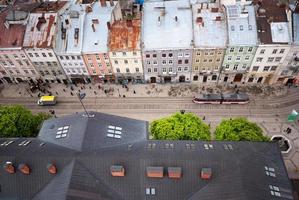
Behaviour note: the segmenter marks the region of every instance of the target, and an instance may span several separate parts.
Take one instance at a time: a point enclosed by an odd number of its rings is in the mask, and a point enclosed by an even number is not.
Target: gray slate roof
[[[93,113],[95,118],[85,118],[79,113],[67,117],[47,120],[44,124],[37,138],[0,139],[0,195],[0,199],[19,200],[50,200],[54,199],[81,200],[107,200],[113,199],[118,200],[167,199],[192,199],[209,200],[213,199],[232,200],[276,200],[293,199],[290,185],[280,151],[275,143],[255,142],[220,142],[214,141],[210,142],[200,141],[165,141],[147,140],[147,122],[99,113]],[[18,171],[14,174],[7,173],[2,167],[6,161],[12,161],[15,167],[22,162],[28,164],[31,170],[30,175],[24,175]],[[147,166],[163,166],[165,171],[163,178],[147,178],[146,173]],[[169,179],[166,172],[167,167],[182,167],[182,175],[181,179]],[[122,130],[121,139],[107,137],[107,126],[120,126]],[[125,177],[111,177],[110,170],[111,165],[122,165],[125,169]],[[55,139],[57,127],[70,125],[68,136],[64,138]],[[201,180],[200,175],[201,168],[212,168],[212,176],[211,180]],[[46,167],[49,162],[55,163],[58,171],[56,175],[49,174]],[[280,190],[281,197],[272,196],[269,185],[277,186]],[[265,172],[265,166],[274,168],[276,177],[267,176]],[[148,188],[155,188],[155,195],[146,195],[146,190]],[[1,146],[3,142],[12,139],[14,142],[6,146]],[[32,141],[26,146],[18,146],[24,140]]]

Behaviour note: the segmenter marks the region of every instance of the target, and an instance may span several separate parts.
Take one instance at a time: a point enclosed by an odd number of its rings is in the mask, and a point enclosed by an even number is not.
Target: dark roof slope
[[[26,139],[31,141],[28,145],[18,146],[24,139],[12,139],[16,141],[6,146],[2,144],[11,140],[7,139],[0,139],[0,199],[18,199],[22,200],[29,199],[51,199],[55,192],[55,199],[82,200],[105,200],[109,199],[122,200],[158,199],[163,200],[174,199],[172,200],[192,199],[209,200],[213,199],[230,200],[272,200],[293,199],[290,185],[279,148],[275,143],[255,142],[220,142],[214,141],[210,142],[200,141],[165,141],[147,140],[147,122],[93,112],[94,118],[84,118],[81,113],[75,115],[46,121],[37,139]],[[21,163],[27,163],[31,170],[31,175],[25,175],[18,171],[14,174],[7,173],[2,166],[8,161],[13,162],[15,166]],[[149,178],[146,174],[146,167],[164,167],[164,178]],[[178,179],[167,178],[167,167],[180,167],[183,175]],[[114,165],[122,165],[125,170],[125,176],[121,177],[111,176],[110,167]],[[121,127],[121,138],[107,137],[108,126]],[[57,128],[68,124],[70,128],[67,137],[55,139]],[[212,168],[212,177],[209,181],[200,178],[201,168]],[[53,162],[57,167],[57,175],[52,175],[47,171],[46,164]],[[270,186],[278,187],[281,197],[272,196]],[[266,168],[273,168],[275,177],[266,175]],[[154,189],[155,195],[146,194],[147,188]]]

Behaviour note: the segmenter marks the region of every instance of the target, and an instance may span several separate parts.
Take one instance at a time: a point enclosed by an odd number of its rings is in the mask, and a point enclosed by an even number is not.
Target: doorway
[[[241,82],[243,75],[241,74],[236,74],[233,82]]]
[[[185,75],[184,77],[183,75],[179,77],[179,82],[185,82]]]
[[[203,82],[206,83],[207,81],[207,76],[203,76]]]
[[[151,77],[150,80],[151,83],[156,83],[156,77]]]
[[[257,81],[257,83],[261,83],[263,79],[263,77],[259,77]]]
[[[164,83],[170,83],[171,81],[171,77],[170,76],[166,76],[165,78],[164,76]]]

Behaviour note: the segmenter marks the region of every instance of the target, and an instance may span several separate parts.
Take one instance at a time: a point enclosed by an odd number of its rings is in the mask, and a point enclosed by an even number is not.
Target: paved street
[[[114,92],[110,95],[103,92],[92,95],[92,89],[87,86],[84,90],[89,94],[83,101],[87,109],[90,110],[150,121],[160,118],[181,110],[192,111],[201,117],[205,116],[206,123],[210,124],[213,130],[218,123],[224,118],[229,118],[239,116],[244,116],[257,123],[262,127],[266,134],[270,136],[284,134],[291,142],[292,150],[286,154],[283,154],[290,177],[295,178],[299,178],[299,155],[299,124],[291,124],[286,121],[287,115],[294,109],[299,110],[299,90],[294,88],[287,91],[287,95],[282,91],[279,96],[271,95],[267,96],[257,95],[251,95],[251,102],[247,105],[201,105],[195,104],[191,101],[194,94],[190,91],[179,97],[169,97],[167,93],[171,86],[168,85],[164,87],[160,85],[156,86],[152,89],[153,86],[138,85],[130,86],[130,90],[114,85]],[[47,106],[43,107],[37,105],[37,94],[26,91],[25,87],[21,85],[13,85],[8,88],[4,88],[1,93],[0,104],[21,104],[35,112],[45,111],[46,113],[50,109],[54,109],[58,117],[76,112],[83,112],[82,106],[77,98],[68,94],[71,90],[64,92],[62,87],[52,87],[49,89],[53,93],[58,90],[58,104],[54,106]],[[283,132],[289,126],[292,130],[292,134],[286,134]],[[126,95],[126,98],[118,97],[117,88],[121,93]],[[147,96],[145,86],[148,90],[152,90],[151,94]],[[136,95],[131,91],[135,89]],[[81,89],[80,86],[74,89]],[[113,87],[111,86],[102,86],[105,87]]]

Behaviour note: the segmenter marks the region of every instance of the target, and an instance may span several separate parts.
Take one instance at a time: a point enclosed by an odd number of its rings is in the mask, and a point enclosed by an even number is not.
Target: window
[[[119,73],[120,73],[120,68],[116,68],[116,72]]]
[[[210,56],[213,56],[214,54],[214,52],[210,52]]]
[[[169,73],[173,73],[171,72],[173,71],[171,67],[169,69]]]
[[[126,52],[122,52],[123,56],[126,56]]]
[[[148,73],[151,73],[151,68],[148,68]]]
[[[39,54],[38,53],[34,53],[35,57],[39,57]]]
[[[230,56],[226,59],[229,61],[233,60],[232,59],[232,56]]]
[[[80,60],[81,58],[81,56],[77,56],[77,59]]]
[[[261,49],[260,52],[260,54],[264,54],[265,53],[265,49]]]
[[[187,58],[185,61],[185,64],[188,64],[189,62],[189,60]]]
[[[235,64],[233,68],[233,70],[237,70],[238,68],[238,64]]]
[[[236,59],[236,61],[240,61],[241,57],[242,56],[237,56]]]
[[[203,61],[204,63],[207,62],[207,59],[204,59]]]
[[[164,54],[163,52],[162,57],[164,57],[165,59],[166,55],[165,52]]]
[[[243,25],[240,25],[240,29],[242,32],[243,28]]]
[[[226,64],[225,69],[229,69],[230,65],[228,64]]]
[[[135,68],[135,70],[138,74],[139,71],[139,68]]]
[[[248,50],[248,52],[252,52],[253,51],[253,47],[249,47]]]
[[[188,67],[184,67],[184,71],[188,71]]]
[[[157,68],[154,68],[154,72],[157,72]]]
[[[150,54],[146,54],[146,58],[150,58]]]
[[[252,30],[252,25],[249,25],[248,28],[250,30]]]
[[[256,60],[256,62],[262,62],[263,58],[261,57],[257,57]]]
[[[124,63],[127,64],[128,64],[128,60],[124,60]]]
[[[146,61],[147,65],[150,65],[152,63],[150,61]]]
[[[273,71],[275,71],[277,68],[277,66],[272,66],[270,70]]]
[[[231,31],[234,31],[235,29],[235,27],[233,26],[231,26]]]
[[[182,60],[178,60],[178,64],[182,64]]]
[[[217,75],[213,75],[212,78],[213,81],[217,80]]]
[[[269,185],[270,192],[272,196],[282,197],[281,196],[281,195],[279,187],[271,185]]]
[[[185,53],[184,56],[185,57],[190,57],[190,54],[189,53]]]
[[[53,54],[52,53],[48,53],[49,57],[53,57]]]
[[[24,71],[27,75],[29,72],[28,70],[24,70]]]
[[[245,60],[249,60],[250,58],[250,56],[246,56],[245,59]]]
[[[133,55],[136,56],[137,54],[137,52],[133,51]]]
[[[58,128],[56,134],[55,138],[58,139],[67,137],[70,126],[68,124],[67,126],[61,127]]]
[[[265,172],[267,176],[276,177],[275,173],[275,169],[271,167],[265,166],[264,165]]]
[[[153,63],[153,65],[157,65],[158,64],[156,60],[154,60]]]
[[[213,59],[209,59],[209,62],[213,62]]]
[[[115,56],[116,56],[116,52],[113,52],[112,55]]]
[[[32,53],[28,53],[29,57],[33,57],[33,54]],[[61,55],[60,57],[62,57]]]
[[[64,59],[63,56],[59,56],[62,61]]]
[[[178,53],[178,57],[183,57],[183,53]]]
[[[178,71],[181,72],[182,71],[182,67],[178,67]]]
[[[153,188],[147,187],[145,193],[146,191],[146,195],[155,195],[156,194],[155,191],[156,191],[155,188]]]
[[[166,64],[166,60],[162,60],[162,64],[165,65]]]
[[[275,57],[269,57],[267,61],[268,62],[273,62],[274,58]]]
[[[234,48],[232,48],[234,47],[230,48],[230,52],[234,52]]]
[[[199,51],[196,53],[199,57],[201,55]]]
[[[245,64],[243,64],[242,68],[245,69],[246,69],[247,65]]]
[[[171,60],[169,60],[169,64],[172,65],[173,63],[173,61]]]
[[[153,54],[153,57],[156,58],[157,56],[157,54]]]
[[[166,68],[162,68],[162,72],[166,73],[164,72],[166,72]]]
[[[279,49],[274,49],[272,52],[272,54],[276,54],[278,50]]]
[[[44,57],[47,57],[45,53],[42,53],[43,58]]]
[[[35,74],[37,73],[33,70],[31,70],[32,75],[33,74]]]
[[[243,47],[240,47],[239,50],[240,53],[243,52]]]
[[[45,70],[46,75],[50,75],[50,74],[48,70]]]
[[[69,56],[65,56],[66,60],[69,60]]]
[[[282,54],[285,52],[285,49],[281,49],[279,53]]]
[[[113,63],[118,64],[118,61],[116,60],[113,61],[115,62]]]
[[[198,63],[200,62],[198,58],[195,62]]]
[[[268,71],[270,68],[270,66],[264,66],[263,72],[264,71]]]
[[[138,60],[134,59],[134,63],[137,64],[138,62]]]
[[[130,72],[129,68],[126,68],[126,73],[130,73]]]
[[[282,58],[283,57],[276,57],[275,60],[275,62],[280,62]]]
[[[173,57],[173,54],[171,53],[170,52],[168,56],[170,57]]]
[[[260,66],[254,66],[252,70],[253,71],[258,71],[259,67]]]

